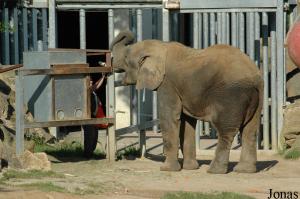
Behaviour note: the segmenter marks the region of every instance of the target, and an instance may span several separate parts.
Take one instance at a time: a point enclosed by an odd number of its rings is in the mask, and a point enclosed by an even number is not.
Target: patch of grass
[[[84,153],[83,145],[77,142],[72,142],[74,143],[65,143],[53,145],[41,144],[43,145],[36,145],[34,151],[37,152],[44,152],[50,155],[57,157],[82,157]],[[93,154],[92,158],[98,159],[101,158],[105,158],[105,153],[102,151],[98,149],[96,149]]]
[[[284,154],[284,158],[287,159],[299,159],[300,157],[300,149],[294,148],[287,150]]]
[[[3,175],[2,179],[4,180],[15,179],[40,179],[48,177],[49,178],[63,178],[66,177],[62,174],[57,173],[53,171],[41,171],[37,170],[23,171],[11,170],[7,170]]]
[[[117,158],[118,160],[125,159],[135,159],[135,158],[140,156],[140,150],[135,147],[129,147],[125,148],[125,149],[118,152],[117,154]]]
[[[183,192],[179,192],[177,193],[169,193],[163,196],[161,199],[254,199],[253,197],[242,195],[230,192],[214,193],[201,193]]]
[[[56,185],[51,182],[38,182],[40,183],[35,183],[25,184],[19,185],[20,187],[32,189],[37,189],[41,191],[48,192],[68,192],[65,188]]]

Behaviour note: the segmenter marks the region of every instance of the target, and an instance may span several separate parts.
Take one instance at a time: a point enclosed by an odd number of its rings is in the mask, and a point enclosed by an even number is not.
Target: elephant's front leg
[[[180,136],[180,143],[183,154],[183,160],[184,158],[183,165],[183,169],[191,170],[198,169],[199,165],[196,159],[196,155],[195,136],[195,129],[197,121],[197,120],[190,117],[184,114],[183,113],[181,117]]]
[[[164,171],[178,171],[182,169],[178,161],[179,137],[180,116],[182,108],[180,99],[174,91],[172,87],[168,87],[168,85],[164,84],[158,89],[158,104],[159,112],[160,126],[162,131],[163,141],[163,148],[166,159],[164,163],[159,170]]]

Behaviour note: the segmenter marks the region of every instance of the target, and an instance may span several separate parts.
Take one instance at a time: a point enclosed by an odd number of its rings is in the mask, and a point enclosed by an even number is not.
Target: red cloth
[[[96,116],[96,118],[105,118],[105,116],[101,102],[99,100],[98,105],[98,110]],[[97,127],[101,129],[104,129],[108,127],[108,124],[96,124]]]

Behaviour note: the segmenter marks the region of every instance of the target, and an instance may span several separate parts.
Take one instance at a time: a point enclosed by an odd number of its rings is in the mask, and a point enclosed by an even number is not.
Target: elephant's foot
[[[207,173],[216,174],[226,174],[228,170],[228,166],[224,164],[220,164],[216,163],[213,161],[210,166],[210,167],[207,171]]]
[[[234,167],[234,171],[240,173],[255,173],[256,171],[256,166],[252,164],[249,164],[239,163]]]
[[[183,169],[190,170],[195,170],[199,168],[199,165],[197,161],[193,159],[187,159],[189,160],[184,159],[183,165]]]
[[[179,160],[166,160],[162,166],[160,168],[161,171],[180,171],[181,169],[181,167],[178,161]]]

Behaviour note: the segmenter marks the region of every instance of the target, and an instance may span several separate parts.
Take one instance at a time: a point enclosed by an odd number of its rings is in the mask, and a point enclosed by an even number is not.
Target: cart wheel
[[[84,157],[91,158],[93,154],[93,153],[96,148],[98,137],[98,128],[93,125],[85,125],[87,126],[83,126],[84,134]]]

